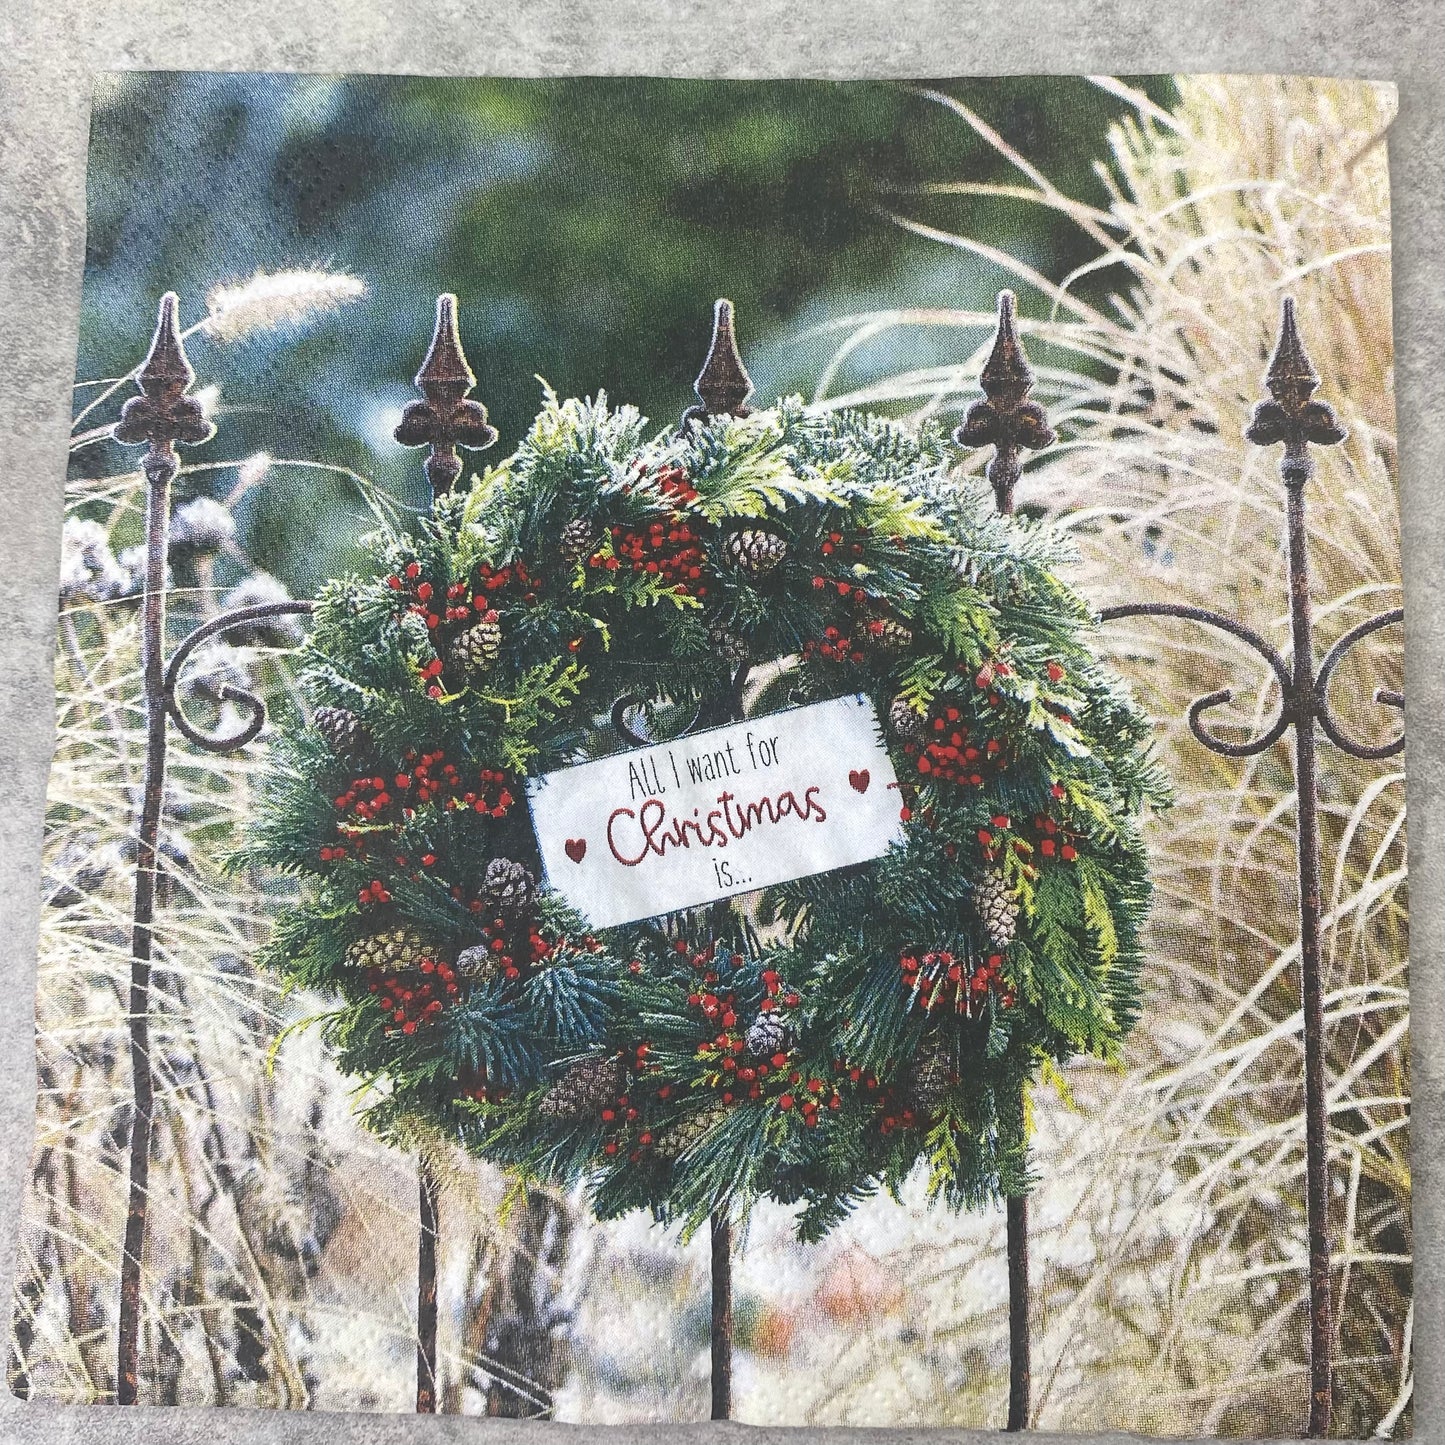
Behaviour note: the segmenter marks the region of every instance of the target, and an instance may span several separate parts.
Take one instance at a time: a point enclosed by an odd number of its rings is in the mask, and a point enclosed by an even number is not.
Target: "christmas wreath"
[[[1092,613],[1055,575],[1065,550],[1049,530],[994,515],[986,494],[953,478],[944,436],[856,413],[811,414],[795,401],[743,417],[705,417],[651,440],[636,410],[548,396],[525,442],[464,492],[445,495],[411,533],[374,537],[375,574],[332,583],[320,598],[302,676],[312,721],[285,730],[246,860],[306,875],[301,902],[280,917],[263,960],[293,983],[336,997],[321,1023],[341,1067],[371,1085],[370,1123],[399,1135],[422,1124],[530,1178],[586,1183],[599,1217],[642,1207],[692,1228],[719,1210],[739,1217],[760,1196],[800,1205],[799,1235],[816,1239],[871,1190],[894,1189],[924,1159],[932,1190],[959,1208],[1026,1187],[1024,1082],[1077,1053],[1113,1059],[1139,1008],[1139,932],[1150,894],[1138,816],[1166,792],[1148,756],[1149,723],[1088,650]],[[528,777],[623,748],[618,708],[665,737],[699,714],[704,722],[860,693],[876,708],[900,784],[905,839],[883,858],[689,913],[596,931],[544,885],[524,794]]]

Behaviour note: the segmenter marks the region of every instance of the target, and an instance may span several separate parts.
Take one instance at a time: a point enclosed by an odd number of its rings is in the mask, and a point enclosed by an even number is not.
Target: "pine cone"
[[[601,541],[601,530],[586,517],[577,517],[568,522],[563,529],[560,538],[560,553],[565,562],[572,564],[584,561],[595,552]]]
[[[398,926],[389,930],[367,936],[354,941],[347,950],[346,961],[349,966],[361,969],[378,968],[397,970],[413,968],[425,958],[436,958],[437,952],[417,931],[405,926]]]
[[[888,721],[890,729],[897,738],[905,742],[912,741],[923,732],[925,725],[925,717],[916,711],[902,695],[895,697],[890,704],[888,712]]]
[[[907,1079],[906,1092],[908,1101],[915,1113],[925,1119],[932,1117],[939,1110],[951,1078],[951,1069],[942,1051],[932,1047],[915,1057]]]
[[[913,632],[906,624],[891,615],[874,618],[866,624],[865,634],[870,644],[881,652],[901,652],[913,643]]]
[[[757,527],[750,527],[731,532],[724,540],[723,551],[725,559],[754,581],[759,580],[773,571],[788,556],[789,546],[787,540],[779,534]]]
[[[783,1020],[772,1013],[760,1013],[748,1028],[745,1041],[748,1049],[756,1058],[766,1060],[780,1052],[786,1052],[793,1044],[793,1030]]]
[[[502,634],[496,611],[488,611],[466,631],[460,634],[450,645],[449,654],[451,662],[463,675],[480,676],[488,672],[495,665],[501,649]]]
[[[490,948],[484,944],[471,946],[461,951],[452,967],[459,978],[476,981],[486,981],[496,976],[500,971],[500,966]]]
[[[1019,906],[1004,876],[996,871],[988,874],[976,883],[974,889],[974,906],[993,944],[1000,948],[1006,947],[1015,937]]]
[[[314,724],[335,754],[344,759],[356,759],[371,751],[373,744],[370,734],[356,714],[344,708],[324,706],[317,709],[314,715]]]
[[[534,877],[526,867],[512,860],[498,857],[488,863],[482,889],[483,896],[495,911],[514,912],[526,907],[535,896],[536,886]]]
[[[626,1074],[620,1056],[586,1058],[573,1065],[549,1087],[539,1103],[538,1110],[545,1117],[563,1120],[579,1120],[595,1114],[614,1103],[626,1088]]]
[[[730,1106],[723,1104],[719,1101],[708,1105],[697,1112],[685,1117],[664,1131],[658,1138],[654,1147],[655,1155],[666,1160],[675,1159],[695,1146],[730,1114]]]
[[[713,653],[731,666],[735,667],[748,660],[750,655],[747,642],[719,622],[709,626],[708,633],[709,644]]]

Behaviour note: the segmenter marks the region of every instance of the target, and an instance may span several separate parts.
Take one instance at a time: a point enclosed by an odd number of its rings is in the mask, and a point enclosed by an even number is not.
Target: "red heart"
[[[575,864],[579,864],[585,856],[587,849],[587,842],[585,838],[569,839],[565,842],[565,851],[570,860]]]
[[[852,770],[849,774],[849,783],[854,790],[861,794],[866,792],[871,780],[870,771],[865,770]]]

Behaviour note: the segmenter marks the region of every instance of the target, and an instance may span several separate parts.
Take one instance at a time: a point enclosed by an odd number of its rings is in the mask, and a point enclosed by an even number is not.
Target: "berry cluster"
[[[907,742],[903,749],[922,780],[974,787],[983,785],[986,770],[1000,770],[1005,764],[1004,746],[997,738],[989,737],[982,740],[982,746],[975,740],[958,707],[944,701],[931,710],[920,737]]]
[[[490,564],[482,563],[477,568],[474,592],[490,598],[510,586],[520,591],[522,602],[530,604],[536,600],[539,583],[529,572],[524,562],[520,558],[499,568],[493,568]],[[473,609],[480,613],[495,607],[495,602],[489,602],[479,595],[474,595],[472,602]]]
[[[386,585],[405,600],[405,611],[422,618],[435,653],[420,666],[421,679],[428,695],[437,700],[445,695],[441,680],[447,656],[457,665],[456,648],[474,639],[484,623],[489,625],[494,636],[500,638],[497,592],[510,586],[520,590],[520,601],[529,604],[536,601],[539,584],[528,572],[524,563],[520,559],[497,570],[485,563],[478,566],[474,582],[459,581],[447,586],[443,595],[431,581],[422,577],[420,564],[412,560],[399,572],[387,576]],[[466,672],[464,659],[459,670]]]
[[[809,639],[805,641],[802,654],[805,659],[819,657],[836,662],[863,663],[865,654],[862,650],[860,640],[845,634],[837,626],[827,626],[821,639]]]
[[[869,1095],[875,1096],[878,1128],[885,1137],[898,1129],[914,1128],[918,1121],[917,1113],[906,1096],[896,1088],[882,1086],[876,1075],[840,1059],[835,1061],[835,1072],[846,1076],[850,1084]]]
[[[1015,826],[1009,815],[997,815],[991,818],[989,828],[979,830],[977,835],[986,861],[993,862],[1007,849],[1011,848],[1024,864],[1025,872],[1032,877],[1037,877],[1039,863],[1058,860],[1072,864],[1079,856],[1079,835],[1059,820],[1047,814],[1035,814],[1028,826]],[[1056,784],[1053,791],[1055,797],[1062,797],[1064,790]]]
[[[866,589],[845,575],[841,577],[827,575],[827,567],[840,568],[846,573],[859,565],[866,553],[864,541],[868,529],[860,527],[856,529],[829,531],[819,546],[820,555],[831,560],[824,570],[811,576],[811,586],[815,591],[836,593],[839,598],[850,599],[855,603],[866,601]]]
[[[837,1110],[841,1105],[841,1095],[832,1084],[814,1075],[805,1079],[799,1070],[793,1069],[787,1075],[788,1088],[777,1097],[778,1108],[786,1113],[795,1110],[806,1128],[817,1128],[821,1109]]]
[[[445,625],[467,621],[496,609],[495,595],[510,587],[528,604],[536,601],[538,583],[520,559],[499,568],[479,563],[474,580],[454,582],[441,594],[430,580],[422,578],[420,565],[414,561],[407,564],[401,573],[388,576],[385,585],[406,599],[406,610],[422,618],[429,632],[434,633]]]
[[[835,531],[829,532],[820,547],[821,553],[826,556],[850,557],[858,560],[864,556],[865,550],[861,537],[864,533],[864,529],[860,529],[851,540],[843,532]]]
[[[812,576],[811,583],[814,590],[823,591],[832,588],[840,598],[848,598],[857,590],[856,584],[845,579],[832,579],[820,574]]]
[[[383,1016],[390,1016],[384,1031],[389,1035],[399,1032],[411,1036],[421,1027],[435,1023],[445,1007],[456,1000],[459,990],[454,971],[447,963],[422,958],[417,967],[423,977],[419,979],[410,974],[388,974],[377,968],[367,970],[368,991],[375,996]]]
[[[918,1114],[912,1103],[896,1089],[888,1089],[881,1093],[878,1106],[877,1126],[882,1135],[886,1136],[897,1130],[906,1130],[916,1127],[919,1122]]]
[[[411,770],[398,773],[394,781],[396,788],[407,795],[409,802],[418,806],[431,802],[441,796],[448,811],[467,809],[498,819],[505,817],[515,801],[507,776],[502,770],[486,767],[476,770],[475,783],[465,782],[459,769],[445,757],[445,751],[438,749],[420,755],[414,750],[408,750],[405,759]]]
[[[600,1118],[609,1129],[603,1145],[603,1153],[610,1157],[615,1155],[628,1144],[627,1135],[641,1120],[641,1112],[627,1093],[622,1093],[600,1110]],[[655,1137],[644,1123],[628,1151],[629,1160],[636,1164],[653,1143]],[[645,1043],[637,1046],[634,1052],[635,1065],[639,1072],[646,1066],[644,1062],[649,1051]]]
[[[759,1013],[768,1013],[781,1008],[796,1008],[801,1002],[800,996],[794,991],[785,987],[781,975],[776,970],[764,969],[761,974],[766,996],[759,1002]],[[735,964],[742,960],[735,958]]]
[[[363,908],[378,905],[389,904],[393,900],[390,892],[380,880],[373,878],[370,882],[362,887],[358,893],[358,904]]]
[[[694,1057],[707,1068],[706,1082],[718,1092],[721,1103],[727,1106],[746,1098],[754,1101],[770,1095],[785,1114],[794,1111],[807,1127],[816,1127],[820,1107],[838,1108],[842,1100],[832,1086],[791,1066],[795,1051],[790,1047],[756,1059],[748,1049],[746,1034],[739,1018],[736,993],[720,988],[719,967],[740,967],[745,960],[738,954],[718,954],[715,943],[694,954],[684,941],[674,945],[680,954],[691,954],[691,967],[702,974],[698,986],[688,994],[687,1001],[711,1025],[721,1027],[698,1044]],[[786,985],[777,970],[763,970],[764,997],[757,1006],[760,1014],[778,1014],[798,1008],[802,997]],[[665,1085],[658,1096],[665,1099],[669,1091]]]
[[[972,1019],[981,1011],[990,991],[998,994],[1001,1007],[1012,1007],[1016,998],[1001,977],[1004,960],[1002,953],[992,953],[977,965],[946,950],[937,950],[923,953],[905,953],[899,960],[903,984],[919,1007],[927,1014],[939,1009],[949,1009]]]
[[[659,492],[678,509],[685,508],[697,500],[699,494],[684,469],[675,465],[662,468],[656,473],[655,481]]]
[[[334,798],[334,805],[339,812],[352,814],[359,822],[371,824],[395,801],[384,780],[380,775],[354,778],[348,785],[345,791]]]
[[[611,525],[612,555],[593,554],[588,560],[588,567],[614,571],[628,566],[633,574],[657,578],[678,594],[701,598],[707,596],[707,586],[702,583],[704,554],[700,540],[689,522],[675,514],[671,519],[655,519],[643,530],[626,529],[619,525]]]
[[[507,980],[514,980],[520,977],[524,969],[533,969],[556,951],[558,945],[547,941],[534,924],[497,917],[482,925],[479,946],[487,951],[493,967]],[[479,913],[485,906],[481,899],[473,899],[469,905],[470,912]],[[463,896],[460,887],[453,887],[452,896],[459,901]],[[595,940],[589,939],[585,943],[595,945]]]
[[[340,862],[349,858],[366,859],[373,828],[379,822],[389,823],[395,828],[415,817],[417,808],[442,798],[447,811],[469,810],[494,819],[505,818],[516,802],[507,775],[499,769],[480,768],[471,782],[439,750],[422,754],[408,750],[403,770],[395,775],[390,784],[380,775],[355,778],[331,801],[343,816],[337,823],[338,840],[320,847],[317,854],[322,862]],[[359,890],[359,902],[363,905],[391,903],[391,895],[380,879],[373,879]],[[419,859],[425,868],[436,864],[436,854],[427,852]],[[409,867],[406,857],[398,854],[395,861],[399,868]]]

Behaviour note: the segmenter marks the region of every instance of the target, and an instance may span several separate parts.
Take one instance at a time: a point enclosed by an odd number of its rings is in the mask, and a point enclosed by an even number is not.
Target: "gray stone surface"
[[[118,68],[262,69],[460,74],[660,73],[695,76],[910,76],[1030,72],[1290,71],[1390,79],[1400,86],[1400,113],[1390,141],[1395,204],[1396,317],[1407,611],[1410,849],[1413,889],[1417,1437],[1445,1440],[1445,1350],[1440,1296],[1445,1119],[1445,863],[1445,746],[1445,619],[1435,601],[1445,580],[1445,512],[1435,474],[1445,445],[1445,197],[1440,159],[1445,153],[1445,6],[1437,0],[1274,0],[1248,6],[1227,0],[749,0],[508,0],[504,3],[398,0],[130,0],[4,0],[0,7],[0,381],[0,755],[8,803],[0,812],[0,998],[0,1300],[8,1313],[14,1218],[23,1192],[32,1131],[32,1017],[40,827],[53,720],[51,663],[62,483],[83,246],[87,100],[93,71]],[[21,1403],[0,1397],[0,1442],[107,1445],[111,1442],[389,1442],[585,1438],[581,1428],[409,1417],[293,1417],[260,1412],[67,1410]],[[741,1426],[675,1426],[605,1432],[615,1440],[861,1442],[873,1432],[752,1430]],[[893,1432],[896,1441],[968,1437],[971,1432]]]

